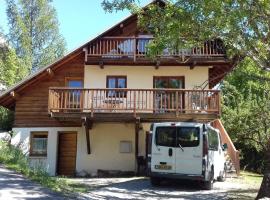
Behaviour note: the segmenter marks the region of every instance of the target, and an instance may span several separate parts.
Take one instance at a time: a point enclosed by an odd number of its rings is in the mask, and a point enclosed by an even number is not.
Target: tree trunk
[[[270,173],[266,174],[264,174],[264,176],[260,189],[256,198],[256,199],[260,199],[266,197],[270,198]]]
[[[270,198],[270,141],[269,141],[265,155],[266,167],[263,180],[259,191],[257,196],[256,199],[260,199],[265,197]]]

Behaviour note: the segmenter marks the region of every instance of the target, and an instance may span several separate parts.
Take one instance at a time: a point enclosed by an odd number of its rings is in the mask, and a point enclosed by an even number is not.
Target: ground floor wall
[[[59,132],[77,132],[76,169],[76,174],[80,176],[84,176],[88,175],[95,176],[98,170],[114,170],[135,172],[137,167],[136,165],[135,146],[136,145],[135,138],[135,123],[94,123],[92,128],[90,131],[90,140],[91,154],[87,154],[87,147],[85,129],[84,127],[46,127],[24,128],[13,128],[13,130],[16,134],[12,140],[12,145],[19,145],[24,152],[29,155],[31,132],[37,132],[44,131],[48,132],[47,151],[47,156],[39,157],[29,156],[31,166],[43,166],[49,174],[53,176],[57,174],[58,140],[58,136]],[[138,156],[145,156],[145,135],[147,130],[148,132],[150,125],[146,124],[140,126],[138,142]]]

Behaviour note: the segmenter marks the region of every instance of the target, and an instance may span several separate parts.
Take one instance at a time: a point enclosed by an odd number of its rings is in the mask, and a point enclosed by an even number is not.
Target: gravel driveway
[[[193,200],[206,199],[204,200],[213,199],[254,199],[258,190],[258,185],[246,185],[245,183],[241,183],[234,178],[230,178],[225,182],[216,182],[214,185],[214,189],[210,191],[202,190],[201,189],[198,183],[185,181],[186,182],[169,182],[162,185],[163,186],[155,187],[151,186],[150,181],[146,178],[110,178],[108,179],[74,179],[81,183],[89,185],[90,190],[87,194],[83,194],[83,198],[96,199],[114,199],[118,200],[131,199],[141,199],[145,200],[149,199],[153,200],[170,199],[184,199]]]

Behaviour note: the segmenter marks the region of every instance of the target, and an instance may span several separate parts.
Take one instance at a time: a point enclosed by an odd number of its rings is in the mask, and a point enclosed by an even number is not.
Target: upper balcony
[[[220,91],[216,90],[198,90],[176,89],[110,89],[97,89],[75,88],[50,88],[49,93],[48,112],[52,117],[68,119],[69,118],[75,118],[90,117],[94,120],[99,121],[130,121],[138,118],[143,122],[172,121],[212,121],[220,116]]]
[[[90,43],[85,50],[86,52],[86,63],[89,64],[103,63],[112,64],[116,63],[119,64],[132,64],[130,63],[143,64],[152,63],[153,65],[153,60],[149,59],[147,55],[147,47],[150,41],[154,38],[150,36],[141,36],[139,37],[103,37],[96,40]],[[206,42],[201,46],[190,49],[184,49],[168,48],[158,55],[155,63],[170,64],[178,64],[184,63],[186,64],[195,60],[202,63],[210,62],[214,62],[220,60],[224,60],[226,53],[223,44],[221,40],[214,40]]]

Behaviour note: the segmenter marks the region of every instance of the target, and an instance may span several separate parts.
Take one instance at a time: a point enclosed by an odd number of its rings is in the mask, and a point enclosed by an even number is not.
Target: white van
[[[218,130],[208,125],[200,123],[178,122],[172,122],[168,123],[156,123],[152,124],[152,131],[151,151],[148,157],[148,163],[150,171],[150,177],[152,185],[159,185],[160,181],[165,178],[198,180],[201,181],[204,189],[212,189],[214,180],[223,181],[225,180],[226,166],[225,164],[224,151],[227,145],[222,146],[220,134]]]

